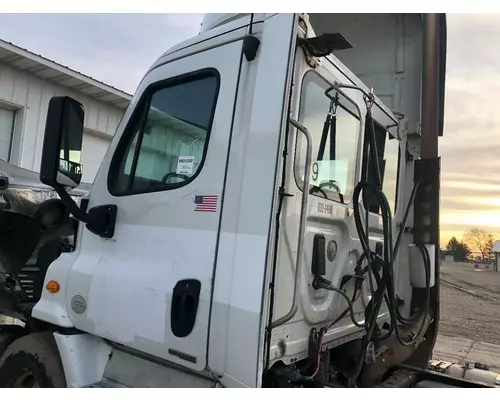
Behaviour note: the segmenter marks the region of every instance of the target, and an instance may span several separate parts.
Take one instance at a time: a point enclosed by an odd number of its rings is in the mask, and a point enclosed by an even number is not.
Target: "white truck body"
[[[414,159],[420,156],[420,127],[422,122],[423,22],[421,14],[344,15],[340,14],[207,14],[199,35],[168,50],[148,69],[123,117],[88,195],[86,210],[111,203],[118,208],[112,237],[100,237],[79,223],[74,252],[64,253],[48,267],[43,284],[58,282],[62,288],[55,293],[44,289],[30,316],[59,328],[54,332],[68,387],[83,387],[106,381],[116,386],[187,386],[262,387],[264,371],[278,364],[292,365],[308,357],[311,329],[329,325],[347,306],[339,293],[312,289],[315,237],[322,237],[327,247],[324,276],[339,288],[344,277],[352,274],[362,251],[353,216],[353,188],[361,178],[366,106],[364,96],[373,86],[376,96],[372,111],[385,143],[385,173],[383,187],[393,211],[393,234],[397,237],[413,189]],[[395,263],[396,290],[405,316],[410,310],[412,294],[410,247],[414,242],[410,231],[403,235]],[[317,158],[322,126],[330,101],[324,94],[329,89],[340,96],[337,108],[337,159],[325,162]],[[332,32],[340,32],[354,47],[324,57],[308,58],[297,40]],[[363,337],[366,332],[346,317],[323,335],[322,352]],[[361,322],[371,297],[367,279],[353,308],[357,322]],[[383,229],[380,214],[369,213],[370,244],[381,242]],[[336,181],[340,195],[330,185],[304,197],[304,171],[310,168],[309,184],[318,188],[319,182]],[[379,311],[378,324],[391,321],[385,304]],[[255,54],[245,41],[249,35],[260,40]],[[307,166],[308,136],[311,140],[312,162]],[[351,280],[343,288],[350,296],[355,288]],[[413,226],[411,214],[405,225]]]

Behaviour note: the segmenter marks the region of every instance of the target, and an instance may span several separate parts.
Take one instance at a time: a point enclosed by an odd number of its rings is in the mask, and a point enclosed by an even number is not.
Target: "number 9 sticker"
[[[316,181],[318,177],[319,173],[319,167],[317,162],[315,162],[312,167],[312,177],[313,181]]]

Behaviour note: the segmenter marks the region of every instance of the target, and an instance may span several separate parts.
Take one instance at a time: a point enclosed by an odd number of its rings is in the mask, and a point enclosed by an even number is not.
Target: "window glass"
[[[311,71],[306,74],[303,81],[299,119],[303,125],[307,127],[313,138],[312,167],[310,181],[313,187],[309,193],[345,203],[351,201],[355,183],[355,175],[360,124],[355,107],[341,95],[332,90],[326,96],[325,91],[331,87],[319,75]],[[296,164],[296,177],[300,179],[300,186],[302,186],[305,166],[306,145],[305,138],[299,134],[297,141]],[[331,119],[327,119],[330,111]]]
[[[382,184],[382,189],[389,203],[391,209],[391,213],[394,217],[397,197],[398,164],[399,162],[399,141],[391,136],[383,127],[375,123],[375,132],[377,147],[377,152]],[[374,213],[380,213],[377,197],[368,187],[364,195],[365,208],[370,197],[370,211]],[[370,165],[368,172],[368,182],[375,185],[376,181],[373,170]]]
[[[115,179],[111,179],[113,192],[120,194],[169,189],[182,186],[194,178],[203,164],[217,96],[218,80],[216,76],[206,76],[161,88],[152,93],[146,102],[142,115],[131,125],[133,132],[119,161]]]
[[[382,189],[386,196],[390,206],[392,215],[394,216],[396,204],[397,192],[398,165],[399,157],[399,140],[393,137],[386,131],[379,127],[377,134],[377,141],[382,142],[377,148],[382,149],[383,153],[378,155],[382,166],[383,164]]]

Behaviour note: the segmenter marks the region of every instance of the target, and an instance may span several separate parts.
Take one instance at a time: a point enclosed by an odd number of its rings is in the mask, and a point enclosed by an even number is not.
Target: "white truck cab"
[[[18,386],[27,381],[42,386],[89,387],[101,386],[152,387],[373,386],[383,384],[390,368],[407,361],[416,377],[430,358],[438,323],[439,165],[437,141],[442,129],[445,47],[445,16],[410,14],[209,14],[204,18],[199,35],[168,50],[148,69],[123,117],[90,190],[78,206],[67,191],[78,186],[81,176],[80,156],[84,115],[83,106],[69,97],[53,98],[48,111],[40,180],[55,189],[71,221],[80,221],[70,234],[75,244],[46,265],[39,294],[30,309],[26,331],[8,338],[0,364],[0,386]],[[12,367],[21,350],[48,362],[45,374],[34,368],[31,381]],[[13,279],[24,266],[17,258],[1,271]]]

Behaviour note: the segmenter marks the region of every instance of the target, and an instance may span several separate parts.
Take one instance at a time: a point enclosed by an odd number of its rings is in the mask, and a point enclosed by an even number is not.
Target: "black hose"
[[[415,344],[423,333],[430,303],[430,259],[426,246],[418,246],[422,254],[424,261],[426,277],[426,295],[424,307],[415,314],[406,319],[401,315],[395,299],[396,295],[393,266],[407,221],[410,209],[415,197],[419,184],[415,184],[410,197],[409,203],[405,212],[402,225],[394,249],[392,245],[392,217],[390,207],[381,185],[379,162],[377,152],[375,132],[370,107],[366,115],[365,136],[365,146],[363,154],[364,164],[362,179],[356,187],[353,194],[354,214],[355,224],[362,249],[362,254],[356,265],[360,266],[365,259],[367,264],[366,272],[369,276],[370,290],[372,297],[365,310],[365,324],[366,334],[363,339],[358,361],[354,373],[349,380],[349,386],[354,386],[362,369],[368,344],[373,340],[383,340],[389,338],[394,331],[399,342],[406,346]],[[374,199],[379,207],[383,226],[383,259],[378,259],[376,253],[371,250],[369,242],[369,211]],[[384,301],[387,305],[390,317],[390,325],[387,333],[378,337],[373,337],[380,309]],[[421,317],[422,322],[416,335],[409,342],[402,338],[398,327],[398,323],[405,325],[413,324]],[[364,228],[361,220],[360,211],[360,196],[362,191],[366,210],[366,222]],[[375,184],[367,183],[367,172],[371,165]],[[377,286],[375,291],[371,277],[372,273],[375,278]],[[378,269],[373,266],[381,266],[381,276]]]
[[[397,339],[402,345],[409,346],[415,344],[424,332],[430,303],[430,259],[426,246],[418,245],[424,261],[426,280],[426,294],[424,307],[409,317],[402,316],[396,301],[396,291],[394,273],[394,263],[406,225],[411,207],[414,201],[420,183],[415,184],[410,197],[396,242],[393,248],[392,226],[393,220],[390,206],[386,196],[383,192],[375,132],[374,122],[371,112],[371,107],[368,107],[365,122],[365,132],[363,154],[363,164],[361,181],[356,185],[353,194],[354,221],[362,249],[362,253],[356,264],[363,274],[368,273],[371,298],[365,310],[365,319],[363,324],[356,321],[352,304],[356,295],[356,290],[352,301],[341,289],[334,287],[332,283],[321,277],[316,277],[313,282],[313,287],[317,289],[322,288],[341,294],[347,302],[348,307],[329,327],[333,326],[349,312],[353,325],[366,330],[366,334],[363,338],[358,361],[353,374],[349,379],[348,386],[354,386],[363,367],[367,346],[373,340],[385,340],[395,333]],[[383,257],[370,249],[369,226],[370,210],[372,205],[376,205],[381,214],[383,229]],[[379,328],[374,334],[381,306],[385,302],[387,306],[390,318],[388,332],[383,335],[379,335]],[[421,318],[422,322],[416,335],[409,342],[403,338],[397,323],[408,326],[415,323]],[[360,199],[362,192],[365,209],[365,226],[363,226],[360,209]],[[323,154],[326,143],[326,126],[325,122],[320,148]],[[371,168],[374,183],[368,182],[368,172]],[[366,269],[362,268],[363,261],[367,264]],[[375,278],[376,288],[372,279]]]
[[[424,260],[424,265],[426,277],[426,295],[425,299],[421,324],[419,329],[415,335],[413,339],[408,342],[405,341],[401,338],[397,329],[395,330],[398,337],[398,341],[405,346],[409,346],[413,345],[417,343],[425,328],[426,322],[427,317],[430,304],[430,296],[431,292],[430,283],[431,276],[430,275],[430,257],[427,248],[423,245],[417,245],[421,253]]]
[[[340,294],[346,300],[348,307],[351,319],[354,325],[359,328],[365,328],[366,325],[364,323],[360,323],[356,321],[353,308],[353,305],[350,299],[345,292],[331,284],[332,283],[323,278],[318,276],[313,281],[312,286],[316,289],[325,289]]]
[[[342,312],[327,328],[327,330],[328,330],[336,324],[346,316],[350,311],[350,309],[348,308]],[[352,297],[351,302],[352,305],[355,301],[357,296],[358,296],[358,292],[359,291],[355,290]]]
[[[396,241],[393,252],[393,258],[395,258],[398,252],[403,233],[404,233],[409,215],[410,210],[415,198],[417,190],[420,186],[420,182],[416,182],[414,186],[411,193],[405,212]]]

